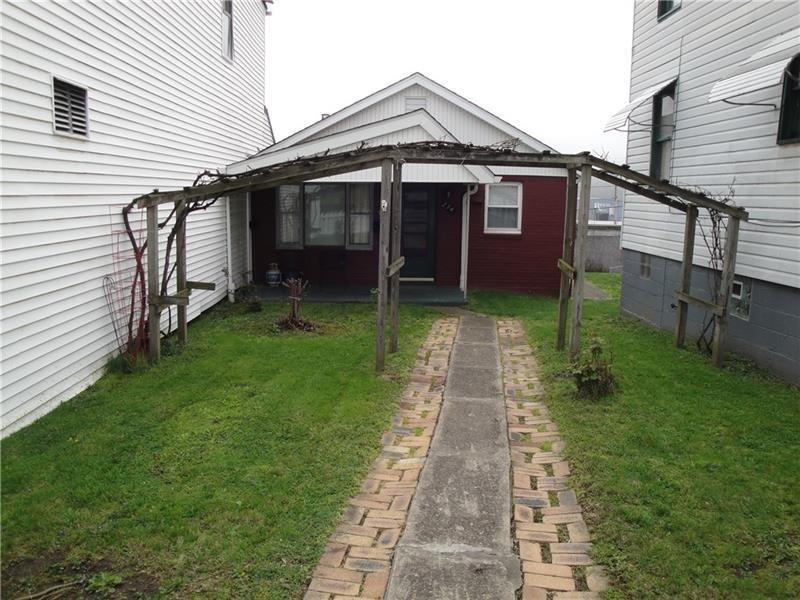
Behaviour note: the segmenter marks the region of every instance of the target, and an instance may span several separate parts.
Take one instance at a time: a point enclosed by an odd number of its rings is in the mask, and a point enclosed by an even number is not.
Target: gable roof
[[[516,138],[535,151],[549,150],[554,151],[551,147],[449,89],[420,73],[417,72],[392,84],[314,123],[265,149],[262,153],[271,152],[291,146],[314,135],[327,128],[401,91],[414,85],[418,85],[443,98],[507,134],[512,138]]]
[[[227,167],[226,173],[230,175],[238,174],[302,157],[312,157],[359,147],[366,141],[390,135],[416,127],[421,128],[425,135],[415,141],[459,142],[438,120],[424,109],[419,109],[363,125],[332,134],[296,143],[278,150],[273,146],[244,160],[233,163]],[[465,165],[461,168],[465,168],[476,182],[489,183],[498,180],[488,167],[480,165]]]

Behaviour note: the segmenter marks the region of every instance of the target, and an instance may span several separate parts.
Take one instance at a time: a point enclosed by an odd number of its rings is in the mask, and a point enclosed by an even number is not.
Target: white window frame
[[[484,213],[484,233],[491,234],[503,234],[518,235],[522,233],[521,227],[522,223],[523,197],[523,187],[521,183],[517,182],[503,182],[499,183],[485,184]],[[517,189],[517,224],[515,228],[495,227],[489,227],[488,223],[489,203],[492,187],[513,187]]]
[[[235,58],[234,27],[234,2],[231,0],[231,11],[229,16],[225,10],[225,0],[220,0],[220,10],[221,28],[220,32],[221,38],[221,54],[224,59],[232,63],[234,62]],[[229,49],[225,43],[225,31],[227,30],[229,34]]]

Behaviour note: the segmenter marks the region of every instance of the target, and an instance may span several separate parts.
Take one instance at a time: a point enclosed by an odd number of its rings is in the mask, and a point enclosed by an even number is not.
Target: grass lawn
[[[3,597],[15,597],[81,578],[85,583],[67,590],[71,598],[89,588],[119,596],[274,598],[298,598],[348,497],[354,494],[380,446],[380,434],[388,427],[396,399],[435,314],[421,307],[401,307],[401,353],[388,356],[387,378],[374,376],[374,305],[306,305],[304,315],[322,325],[322,333],[277,333],[272,326],[278,309],[266,306],[262,313],[245,313],[239,305],[219,305],[189,327],[189,346],[149,370],[129,375],[107,374],[95,386],[2,443],[2,537]]]
[[[615,598],[800,598],[800,392],[742,363],[731,362],[722,370],[715,369],[698,351],[673,349],[670,334],[654,330],[619,315],[619,275],[592,274],[589,279],[613,294],[611,300],[584,303],[585,331],[598,334],[612,352],[619,389],[613,396],[595,403],[575,399],[572,381],[561,375],[567,363],[564,355],[554,352],[556,300],[497,294],[474,294],[471,308],[488,314],[518,317],[524,324],[542,365],[551,411],[565,439],[578,493],[596,540],[596,558],[608,567],[616,588],[608,596]]]

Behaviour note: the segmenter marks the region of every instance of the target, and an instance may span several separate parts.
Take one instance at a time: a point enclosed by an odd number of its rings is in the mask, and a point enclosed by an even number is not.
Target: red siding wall
[[[484,234],[484,185],[472,198],[470,208],[470,232],[468,266],[468,288],[473,289],[493,289],[545,295],[558,295],[560,273],[556,265],[561,252],[566,191],[566,177],[503,177],[503,181],[518,181],[523,183],[522,234]]]

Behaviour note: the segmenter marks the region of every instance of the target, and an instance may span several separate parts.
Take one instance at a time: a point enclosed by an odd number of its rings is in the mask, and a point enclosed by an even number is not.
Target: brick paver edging
[[[602,567],[595,565],[591,557],[590,537],[574,492],[569,486],[570,469],[562,454],[564,447],[556,426],[549,417],[542,386],[538,377],[538,366],[521,324],[513,320],[498,321],[512,468],[514,521],[513,532],[522,563],[524,583],[522,590],[522,600],[557,600],[598,598],[608,584]]]
[[[410,381],[402,396],[399,410],[392,420],[393,427],[382,436],[383,451],[374,463],[361,488],[361,493],[351,499],[314,572],[305,596],[305,600],[327,600],[342,598],[382,599],[386,589],[394,550],[404,527],[410,503],[417,487],[417,479],[425,461],[439,414],[451,351],[458,326],[458,318],[442,318],[435,322],[426,340],[419,350]]]

